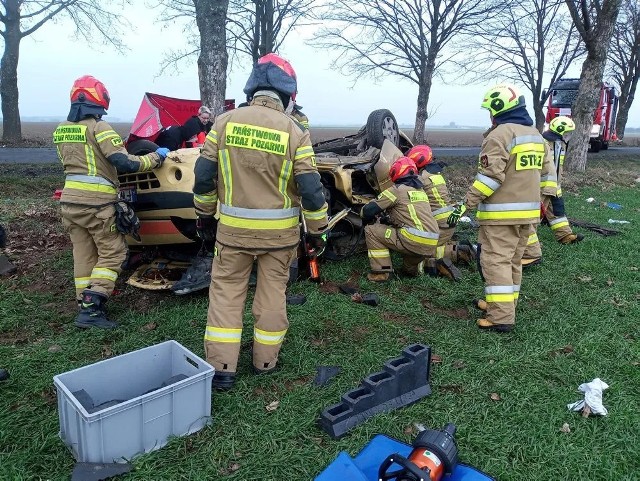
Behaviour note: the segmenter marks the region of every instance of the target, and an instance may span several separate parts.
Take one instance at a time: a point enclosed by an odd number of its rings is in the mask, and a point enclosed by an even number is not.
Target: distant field
[[[426,128],[427,143],[433,147],[472,147],[481,145],[483,130],[464,130],[432,129]],[[23,136],[27,141],[24,146],[33,147],[46,147],[51,146],[51,135],[58,123],[52,122],[26,122],[22,124]],[[316,142],[353,134],[359,129],[355,127],[312,127],[311,132],[312,141]],[[112,127],[123,137],[127,136],[131,127],[131,123],[111,123]],[[629,133],[626,137],[623,145],[634,146],[640,146],[640,133]],[[411,138],[414,129],[402,129]],[[2,130],[0,127],[0,135]]]

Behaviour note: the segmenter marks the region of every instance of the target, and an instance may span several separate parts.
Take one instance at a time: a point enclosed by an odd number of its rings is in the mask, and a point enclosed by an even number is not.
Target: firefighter
[[[290,115],[296,120],[304,127],[308,130],[309,128],[309,120],[305,113],[302,112],[302,106],[294,102]]]
[[[212,386],[218,389],[229,389],[234,385],[241,342],[244,307],[251,268],[256,256],[258,265],[257,284],[252,310],[255,320],[253,332],[253,367],[255,374],[270,373],[276,368],[279,352],[288,327],[285,292],[291,263],[296,258],[300,235],[299,215],[301,210],[309,231],[309,242],[320,251],[326,243],[327,209],[309,133],[284,112],[297,90],[296,74],[288,61],[274,54],[268,54],[257,61],[243,91],[252,98],[249,106],[225,113],[217,117],[195,166],[194,202],[198,218],[198,234],[206,240],[215,240],[207,322],[204,344],[207,361],[216,368]],[[218,223],[214,220],[218,199],[220,203]]]
[[[71,108],[66,121],[61,123],[53,133],[53,141],[63,166],[66,177],[61,199],[61,212],[63,224],[70,236],[73,246],[75,288],[80,310],[74,325],[83,328],[114,328],[118,325],[107,318],[104,306],[110,296],[127,255],[127,248],[123,234],[118,230],[124,223],[135,220],[130,210],[122,216],[116,216],[116,208],[120,209],[118,202],[118,173],[126,173],[147,171],[161,166],[168,150],[161,147],[153,153],[141,156],[128,155],[120,137],[102,117],[108,108],[110,101],[109,93],[103,83],[91,76],[85,75],[74,81],[70,94]]]
[[[582,241],[584,237],[582,234],[574,234],[565,215],[565,210],[560,183],[566,148],[570,135],[575,129],[575,123],[571,118],[564,116],[555,117],[550,123],[548,128],[542,135],[547,142],[549,155],[551,156],[553,170],[550,176],[542,179],[542,218],[551,228],[556,240],[562,244],[573,244]],[[523,256],[522,263],[524,267],[531,266],[542,262],[542,253],[536,230],[534,229],[530,234],[527,247]]]
[[[545,161],[545,141],[535,127],[526,109],[524,96],[520,95],[516,87],[509,85],[498,85],[487,91],[480,106],[489,110],[492,127],[485,136],[479,157],[478,173],[463,202],[458,204],[448,218],[449,225],[454,227],[466,210],[477,208],[477,217],[480,227],[478,240],[481,246],[480,264],[485,283],[485,300],[477,301],[476,306],[484,310],[485,316],[477,321],[478,328],[504,332],[512,331],[515,323],[515,309],[519,295],[522,273],[521,259],[527,243],[531,226],[539,223],[541,170]]]
[[[416,145],[406,152],[406,156],[414,160],[419,171],[419,177],[424,185],[424,189],[428,197],[433,216],[438,223],[440,235],[436,252],[436,259],[449,258],[454,263],[468,264],[475,261],[475,252],[470,243],[464,244],[452,240],[456,228],[449,227],[447,220],[455,205],[451,198],[444,178],[441,172],[441,165],[433,161],[432,149],[427,145]]]
[[[438,244],[439,232],[437,222],[432,214],[428,197],[424,190],[424,186],[418,177],[418,170],[413,160],[407,157],[400,157],[391,166],[389,176],[394,185],[384,191],[376,198],[362,207],[361,216],[364,222],[369,222],[378,217],[377,222],[365,226],[365,236],[371,270],[367,277],[371,282],[383,282],[388,281],[393,270],[390,251],[401,252],[403,259],[402,274],[413,277],[418,276],[420,263],[425,260],[434,260],[429,266],[431,274],[435,274],[438,269],[449,271],[452,265],[444,259],[439,259],[437,265],[435,261],[436,248]],[[381,223],[379,217],[385,210],[388,217],[388,223]]]

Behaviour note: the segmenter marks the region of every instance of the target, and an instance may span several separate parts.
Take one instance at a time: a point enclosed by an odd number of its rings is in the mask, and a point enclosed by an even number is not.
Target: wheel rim
[[[384,117],[382,125],[383,125],[382,129],[383,137],[391,142],[397,146],[399,141],[399,135],[397,127],[393,118],[389,117]]]

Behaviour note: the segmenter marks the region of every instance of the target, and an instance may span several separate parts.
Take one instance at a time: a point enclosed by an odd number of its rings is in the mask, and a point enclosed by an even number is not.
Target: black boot
[[[107,302],[107,297],[101,294],[88,290],[84,290],[80,311],[76,319],[75,324],[77,327],[84,328],[88,328],[95,327],[105,329],[112,329],[118,326],[116,323],[108,319],[103,305]]]
[[[236,372],[231,372],[215,371],[212,381],[212,389],[217,390],[229,390],[235,385]]]

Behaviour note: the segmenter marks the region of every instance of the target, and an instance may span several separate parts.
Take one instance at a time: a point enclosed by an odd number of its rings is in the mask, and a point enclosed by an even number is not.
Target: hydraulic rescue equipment
[[[407,458],[397,453],[388,456],[380,466],[378,473],[379,481],[393,480],[398,481],[440,481],[446,474],[450,475],[455,469],[458,463],[458,449],[454,439],[456,427],[450,422],[441,431],[429,429],[423,430],[413,443],[411,452]],[[389,473],[389,469],[395,464],[402,467]]]

